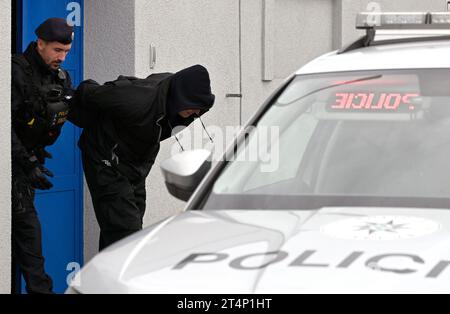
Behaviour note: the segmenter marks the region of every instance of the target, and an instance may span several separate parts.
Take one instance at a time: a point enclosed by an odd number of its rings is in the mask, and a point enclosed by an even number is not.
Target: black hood
[[[211,84],[209,74],[206,68],[200,65],[195,65],[178,72],[172,76],[170,85],[166,108],[167,115],[166,116],[170,122],[172,127],[183,125],[188,125],[193,121],[193,117],[186,119],[182,118],[179,113],[185,110],[194,109],[201,109],[201,116],[212,108],[215,98],[211,91]]]

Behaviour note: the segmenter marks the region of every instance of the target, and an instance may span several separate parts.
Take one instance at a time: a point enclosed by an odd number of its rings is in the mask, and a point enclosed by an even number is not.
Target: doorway
[[[47,272],[52,278],[54,282],[54,292],[63,293],[67,287],[67,278],[82,266],[83,260],[83,177],[80,154],[77,147],[78,140],[81,130],[67,122],[57,143],[47,149],[54,157],[45,164],[56,176],[51,180],[55,187],[49,191],[37,193],[35,203],[42,227],[42,235],[43,253],[46,261],[45,266]],[[24,52],[29,43],[36,40],[34,32],[38,25],[48,18],[53,17],[61,17],[78,21],[75,25],[75,37],[72,50],[62,67],[70,73],[74,87],[83,79],[83,0],[12,0],[12,53]],[[22,280],[22,292],[24,285]]]

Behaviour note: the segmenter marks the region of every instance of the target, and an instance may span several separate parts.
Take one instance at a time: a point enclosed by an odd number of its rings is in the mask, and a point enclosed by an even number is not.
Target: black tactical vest
[[[24,107],[18,118],[18,125],[16,125],[16,131],[24,146],[29,150],[54,144],[59,136],[62,128],[68,117],[69,109],[67,91],[70,87],[70,82],[67,77],[68,74],[63,70],[59,70],[58,79],[51,82],[42,82],[39,76],[28,61],[23,55],[16,55],[12,57],[12,62],[20,66],[26,75],[27,79],[24,83],[25,84]]]

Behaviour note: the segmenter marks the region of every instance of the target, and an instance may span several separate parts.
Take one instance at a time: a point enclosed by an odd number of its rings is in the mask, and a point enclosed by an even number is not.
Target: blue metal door
[[[64,292],[67,287],[67,277],[78,268],[74,265],[81,265],[83,260],[83,180],[80,153],[77,148],[77,142],[81,131],[70,123],[66,123],[61,136],[55,145],[47,149],[53,154],[53,160],[49,160],[47,166],[55,175],[53,182],[54,188],[48,192],[38,192],[36,199],[36,205],[42,226],[43,238],[43,250],[46,261],[45,266],[47,271],[54,281],[54,290],[58,293]],[[29,43],[36,40],[34,32],[37,26],[49,17],[65,17],[75,25],[75,38],[72,49],[62,67],[70,73],[74,86],[78,85],[83,76],[83,0],[22,0],[19,6],[22,16],[20,23],[22,38],[22,51],[26,49]]]

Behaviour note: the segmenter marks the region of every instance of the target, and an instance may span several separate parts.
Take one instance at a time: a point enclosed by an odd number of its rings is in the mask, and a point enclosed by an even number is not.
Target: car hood
[[[375,208],[324,208],[319,210],[280,210],[268,211],[250,210],[188,211],[168,219],[112,246],[99,254],[75,277],[71,287],[82,293],[234,293],[450,293],[450,210],[441,209]]]

